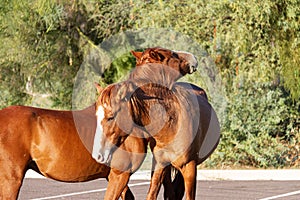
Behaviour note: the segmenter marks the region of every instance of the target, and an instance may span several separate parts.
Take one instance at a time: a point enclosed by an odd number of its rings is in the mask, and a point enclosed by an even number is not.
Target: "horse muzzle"
[[[191,74],[195,72],[196,70],[197,72],[198,66],[198,62],[196,58],[192,53],[189,59],[189,73]]]
[[[95,159],[98,163],[102,164],[106,164],[110,163],[112,156],[111,151],[107,149],[107,150],[102,151],[100,150],[95,152],[94,151],[92,155],[93,159]]]
[[[191,74],[197,71],[198,65],[199,64],[194,64],[196,65],[190,65],[189,69],[190,67],[189,71],[189,74]]]

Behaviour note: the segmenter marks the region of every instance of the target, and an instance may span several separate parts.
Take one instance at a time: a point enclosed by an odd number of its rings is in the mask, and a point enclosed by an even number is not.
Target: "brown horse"
[[[148,63],[158,63],[167,66],[171,67],[173,70],[177,71],[177,75],[172,78],[176,79],[176,80],[185,75],[188,73],[190,74],[194,73],[197,69],[198,64],[197,60],[193,54],[187,52],[181,51],[171,51],[171,50],[159,47],[156,47],[152,48],[148,48],[142,52],[131,51],[131,53],[135,56],[136,60],[136,65],[137,67]]]
[[[79,136],[78,130],[92,138],[93,138],[96,128],[95,105],[80,111],[62,111],[48,110],[30,107],[20,106],[11,106],[0,111],[0,199],[16,199],[18,195],[25,174],[28,169],[32,169],[38,172],[44,176],[55,180],[67,182],[78,182],[87,181],[99,178],[107,178],[109,182],[106,194],[104,199],[118,199],[123,189],[122,199],[135,199],[126,186],[130,175],[139,167],[144,158],[145,146],[145,142],[139,138],[132,137],[128,137],[121,146],[122,150],[128,152],[138,152],[143,153],[132,157],[126,158],[121,162],[122,166],[118,168],[111,168],[104,164],[97,163],[83,144]],[[113,156],[112,160],[119,160],[124,155],[121,151]],[[74,119],[75,114],[78,122],[75,127]],[[113,165],[117,166],[118,163]]]
[[[117,199],[123,188],[122,199],[135,199],[126,186],[129,177],[139,166],[144,159],[145,145],[145,140],[140,138],[130,136],[123,140],[121,145],[112,157],[110,165],[116,168],[111,168],[107,165],[97,163],[91,156],[88,150],[92,145],[95,132],[97,133],[96,128],[95,105],[93,105],[81,111],[56,111],[23,106],[13,106],[0,110],[0,199],[16,199],[18,195],[25,174],[28,169],[32,169],[49,178],[60,181],[69,182],[78,182],[87,181],[99,178],[107,178],[109,181],[108,189],[106,193],[105,199]],[[187,61],[185,65],[181,65],[182,68],[187,68],[195,64]],[[84,145],[81,139],[82,137],[89,138],[88,143]],[[183,63],[184,56],[178,60],[179,63]],[[125,152],[135,152],[129,154]],[[122,163],[117,161],[122,159]],[[138,134],[139,130],[134,132]]]
[[[144,64],[152,63],[156,63],[161,64],[162,70],[164,70],[164,73],[168,75],[170,82],[175,82],[180,78],[188,73],[191,74],[197,70],[198,64],[197,60],[194,55],[186,52],[180,51],[171,51],[171,50],[159,47],[155,47],[153,48],[149,48],[143,51],[144,52],[131,51],[132,55],[134,55],[136,59],[136,67],[147,66],[142,70],[136,70],[135,73],[131,73],[131,78],[134,78],[134,76],[139,76],[138,72],[142,72],[144,74],[148,74],[147,72],[143,72],[143,70],[153,70],[149,65]],[[190,89],[197,95],[202,95],[207,100],[207,95],[205,91],[201,88],[195,85],[187,83],[181,82],[177,82],[174,84],[180,85],[186,89]],[[152,66],[156,67],[159,65],[154,65]],[[168,70],[166,73],[166,69]]]
[[[114,85],[104,89],[98,100],[97,108],[102,114],[97,117],[102,127],[104,133],[101,137],[102,144],[99,153],[109,159],[109,155],[113,153],[114,149],[110,146],[130,134],[133,128],[139,128],[146,133],[148,138],[151,140],[150,144],[154,157],[154,171],[147,199],[156,199],[159,189],[164,177],[166,166],[171,164],[183,174],[187,199],[195,199],[196,175],[196,166],[201,163],[213,152],[217,145],[219,140],[220,129],[216,114],[206,99],[199,95],[195,95],[192,88],[188,90],[180,85],[176,85],[169,76],[174,74],[167,71],[159,64],[148,63],[142,67],[137,67],[130,76],[130,80]],[[148,68],[152,70],[144,70]]]
[[[208,99],[205,91],[201,88],[195,85],[189,83],[183,82],[175,82],[180,78],[188,73],[192,73],[196,71],[198,63],[194,55],[190,54],[178,55],[177,52],[183,52],[181,51],[172,51],[159,47],[155,47],[153,48],[149,48],[141,52],[130,51],[135,56],[136,60],[136,67],[142,67],[144,66],[143,70],[135,70],[135,72],[131,74],[131,78],[138,77],[139,73],[148,74],[143,71],[152,70],[151,65],[144,65],[150,63],[158,63],[161,68],[163,68],[163,72],[168,76],[170,83],[174,82],[175,85],[179,85],[187,90],[197,95],[203,96],[206,100]],[[164,192],[164,199],[174,199],[179,200],[183,198],[184,192],[184,184],[182,174],[177,172],[173,182],[171,184],[171,168],[169,167],[164,171],[165,177],[163,183],[165,189]],[[190,61],[191,65],[185,64],[181,64],[185,62],[176,61],[176,58],[179,58],[180,56]],[[158,67],[158,65],[152,65],[152,67]],[[211,154],[207,154],[208,157]]]
[[[179,55],[177,54],[183,51],[172,51],[159,47],[152,48],[148,48],[142,52],[132,52],[136,59],[136,67],[140,67],[145,66],[142,70],[138,69],[138,70],[131,74],[131,78],[138,77],[140,80],[142,76],[149,73],[144,72],[148,70],[152,71],[154,69],[151,67],[161,67],[161,71],[168,77],[170,83],[174,82],[175,85],[179,85],[190,91],[196,95],[203,96],[206,100],[207,98],[206,92],[201,88],[195,85],[183,82],[175,82],[180,78],[188,73],[192,73],[196,71],[198,63],[194,55],[190,54]],[[165,189],[164,195],[165,199],[182,199],[184,193],[184,189],[183,178],[181,174],[177,173],[172,184],[175,192],[170,191],[171,185],[170,187],[171,177],[171,168],[168,168],[165,172],[165,177],[163,182]],[[180,57],[184,57],[187,61],[188,59],[192,65],[184,64],[184,61],[182,62],[175,60]],[[144,65],[148,63],[157,63],[162,65]],[[145,81],[149,82],[149,78],[148,80],[143,79],[143,84]],[[150,78],[150,82],[153,80]],[[165,76],[162,77],[165,78]]]
[[[187,52],[179,51],[171,51],[171,50],[158,47],[153,48],[149,48],[142,52],[138,52],[132,51],[132,53],[136,58],[136,68],[140,69],[135,72],[141,72],[145,70],[155,71],[155,73],[160,73],[160,71],[164,73],[168,74],[168,78],[173,82],[180,78],[182,76],[188,73],[192,73],[196,71],[198,63],[194,55]],[[166,199],[174,199],[174,195],[172,190],[171,179],[167,177],[164,181],[165,191],[164,195]],[[99,157],[98,150],[101,146],[99,141],[95,140],[94,143],[93,153],[93,157],[100,163],[104,161],[106,155],[100,156]],[[205,94],[204,90],[199,88],[194,92],[200,92]],[[147,66],[151,66],[154,68],[146,68],[142,66],[147,63]],[[166,174],[171,174],[170,169]],[[95,136],[95,139],[99,138],[99,136]],[[116,148],[116,146],[113,147]]]
[[[150,78],[144,75],[150,73],[150,70],[152,74],[160,73],[165,74],[164,78],[169,79],[165,82],[174,82],[182,76],[188,73],[193,73],[197,68],[198,63],[194,55],[190,53],[181,51],[174,51],[158,47],[148,48],[144,52],[140,52],[130,51],[136,58],[136,67],[130,75],[130,80],[136,76],[143,80],[142,81],[144,84]],[[102,148],[98,140],[97,134],[102,134],[102,130],[99,130],[101,126],[97,126],[97,129],[93,149],[93,156],[99,163],[105,162],[109,158],[105,155],[98,153],[99,148]],[[99,94],[103,90],[96,84]],[[98,115],[98,111],[97,109],[96,115]],[[107,96],[112,95],[108,93]]]

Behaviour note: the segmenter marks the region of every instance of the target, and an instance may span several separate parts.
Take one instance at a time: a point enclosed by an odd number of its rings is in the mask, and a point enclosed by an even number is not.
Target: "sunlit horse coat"
[[[104,152],[111,150],[110,154],[115,150],[104,142],[115,143],[128,134],[130,134],[132,129],[137,127],[146,132],[151,142],[151,146],[155,160],[154,164],[155,170],[151,180],[151,184],[147,199],[156,199],[163,178],[164,170],[167,165],[171,164],[181,172],[184,178],[187,199],[195,199],[196,175],[196,166],[205,160],[213,151],[216,147],[219,141],[220,129],[217,117],[214,111],[206,99],[201,95],[196,95],[192,88],[187,89],[187,86],[178,85],[174,84],[173,78],[177,73],[171,69],[167,70],[162,64],[157,64],[149,63],[136,68],[130,76],[129,80],[109,87],[104,89],[98,100],[97,109],[102,109],[104,113],[103,118],[98,120],[103,128],[104,133],[102,140],[103,144],[98,153],[104,155]]]

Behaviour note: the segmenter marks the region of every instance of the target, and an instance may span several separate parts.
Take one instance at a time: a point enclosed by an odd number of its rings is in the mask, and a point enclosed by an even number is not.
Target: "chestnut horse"
[[[152,66],[157,66],[158,63],[161,70],[165,73],[169,74],[168,78],[173,82],[180,78],[188,73],[192,73],[196,71],[198,63],[194,55],[190,53],[181,51],[171,51],[171,50],[159,47],[152,48],[148,48],[143,52],[130,51],[135,56],[136,60],[136,67],[141,69],[137,71],[149,70],[153,70],[159,73],[156,68],[145,68],[141,66],[146,63],[150,64],[157,63]],[[166,173],[170,176],[164,179],[165,192],[164,195],[165,199],[174,199],[174,191],[172,190],[171,179],[171,172],[169,169]],[[95,140],[94,147],[93,156],[97,161],[101,163],[106,155],[100,157],[97,151],[100,147],[100,142],[97,146],[97,141]],[[205,91],[199,88],[194,91],[205,95]],[[181,182],[178,180],[177,187],[181,187]],[[95,136],[96,139],[100,137]]]
[[[144,158],[145,146],[145,142],[139,138],[132,137],[128,137],[121,146],[122,150],[128,152],[139,152],[140,154],[133,157],[124,158],[122,162],[122,169],[118,168],[111,168],[104,164],[97,163],[83,144],[79,136],[78,131],[93,138],[96,128],[95,105],[80,111],[58,111],[22,106],[11,106],[0,111],[0,156],[1,160],[0,165],[0,199],[16,199],[18,195],[25,173],[28,169],[32,169],[46,177],[56,180],[66,182],[80,182],[87,181],[99,178],[107,178],[109,181],[105,199],[118,199],[123,189],[122,199],[134,199],[132,193],[126,187],[130,174],[137,170]],[[120,157],[124,156],[121,151],[113,156],[112,160],[120,160]],[[75,125],[74,120],[74,114],[80,122]]]
[[[170,78],[170,82],[174,82],[183,76],[189,73],[190,74],[194,73],[197,70],[198,64],[197,60],[193,54],[179,54],[184,51],[171,51],[167,49],[159,47],[155,47],[153,48],[149,48],[141,52],[131,51],[132,55],[136,58],[136,67],[141,67],[145,65],[147,67],[143,70],[151,70],[150,66],[144,64],[151,63],[155,63],[162,64],[164,69],[168,68],[168,72],[164,72]],[[195,85],[189,83],[179,82],[174,83],[187,89],[191,89],[196,95],[202,95],[207,100],[207,95],[205,91],[201,88]],[[134,78],[134,76],[139,76],[136,74],[143,71],[141,70],[137,70],[131,74],[131,78]],[[175,57],[182,57],[181,61],[173,58]],[[158,65],[152,65],[156,67]]]
[[[139,166],[143,161],[146,149],[145,139],[133,137],[128,137],[122,141],[122,144],[112,157],[111,165],[117,167],[112,169],[105,164],[100,164],[96,162],[80,139],[82,135],[93,140],[96,129],[95,105],[93,105],[81,111],[56,111],[23,106],[13,106],[0,110],[0,195],[1,199],[16,199],[18,195],[25,174],[28,169],[32,169],[49,178],[60,181],[69,182],[80,182],[87,181],[99,178],[106,178],[109,180],[108,189],[106,193],[105,199],[118,199],[123,188],[122,199],[135,199],[126,186],[129,177]],[[180,63],[186,63],[181,65],[181,69],[188,69],[195,64],[185,60],[183,52],[181,58],[173,57]],[[122,163],[117,162],[124,156],[128,156],[122,159]],[[134,152],[134,154],[127,154],[123,152]],[[138,134],[138,130],[134,133]]]
[[[175,82],[181,77],[189,73],[189,74],[194,73],[197,69],[198,63],[194,55],[190,54],[184,55],[185,59],[190,61],[191,65],[186,64],[180,66],[180,62],[173,59],[173,60],[169,59],[172,57],[179,57],[176,52],[183,52],[181,51],[172,51],[159,47],[152,48],[148,48],[142,52],[138,52],[132,51],[130,52],[135,56],[136,60],[136,67],[140,67],[145,66],[144,70],[151,70],[151,66],[143,64],[152,63],[156,63],[163,64],[163,68],[168,76],[171,82]],[[167,168],[164,173],[165,177],[163,183],[165,188],[164,193],[164,198],[166,199],[179,200],[183,198],[184,192],[184,187],[183,178],[181,174],[176,172],[176,177],[175,175],[174,180],[171,185],[171,168]],[[201,88],[195,85],[189,83],[183,82],[176,82],[175,85],[179,85],[192,92],[197,95],[203,96],[206,100],[208,99],[205,91]],[[137,76],[137,71],[143,72],[141,70],[137,70],[131,74],[131,78],[134,78],[134,76]],[[158,67],[155,64],[154,67]],[[173,189],[173,191],[170,190]]]
[[[187,90],[185,86],[174,84],[174,71],[165,69],[162,64],[148,63],[140,67],[136,67],[127,81],[105,88],[98,99],[97,108],[102,114],[97,119],[104,133],[101,137],[102,144],[99,149],[99,154],[105,157],[104,161],[108,159],[115,149],[112,144],[115,144],[123,138],[134,133],[130,132],[134,128],[139,128],[147,134],[153,154],[154,158],[153,168],[154,170],[147,199],[156,199],[159,189],[164,177],[166,167],[171,164],[183,174],[187,199],[195,199],[196,177],[196,166],[204,161],[214,150],[217,146],[220,134],[220,128],[216,114],[206,99],[201,95],[196,95],[192,88]]]
[[[148,63],[158,63],[170,67],[177,72],[176,76],[173,76],[174,80],[178,80],[181,76],[184,76],[189,73],[190,74],[194,73],[197,69],[198,64],[197,60],[193,54],[187,52],[181,51],[171,51],[171,50],[159,47],[156,47],[152,48],[148,48],[146,49],[142,52],[131,51],[131,53],[135,56],[136,60],[136,67],[141,66]]]

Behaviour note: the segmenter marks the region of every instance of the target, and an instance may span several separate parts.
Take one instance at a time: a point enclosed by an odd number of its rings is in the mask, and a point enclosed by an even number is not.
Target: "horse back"
[[[62,112],[53,111],[31,107],[25,106],[12,106],[5,108],[0,111],[0,145],[7,153],[16,155],[16,159],[20,157],[19,153],[29,158],[34,157],[34,148],[41,148],[41,146],[49,144],[53,144],[56,138],[61,137],[60,133],[64,131],[65,128],[70,128],[71,121],[71,116],[67,113],[62,114]]]

